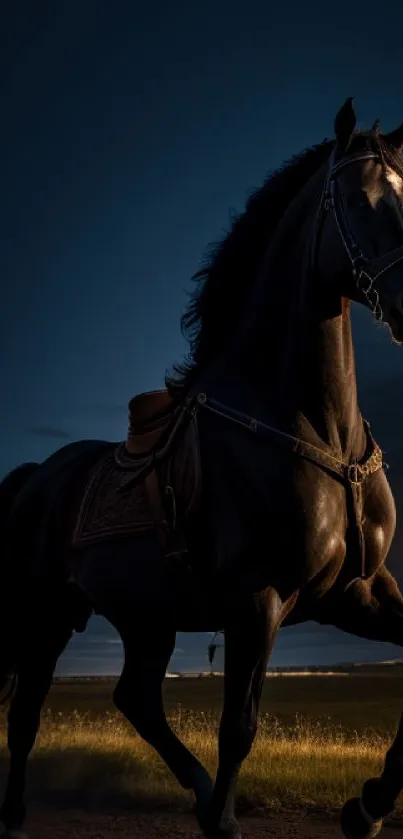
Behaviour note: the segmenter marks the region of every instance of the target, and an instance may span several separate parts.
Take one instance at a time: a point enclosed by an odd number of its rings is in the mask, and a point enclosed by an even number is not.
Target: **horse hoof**
[[[241,829],[238,822],[235,818],[228,821],[223,827],[218,829],[217,839],[242,839]]]
[[[369,814],[364,810],[361,801],[358,797],[349,800],[345,803],[341,811],[340,818],[341,829],[346,839],[373,839],[378,835],[382,828],[383,820],[373,820]]]
[[[239,823],[235,819],[222,827],[219,827],[212,835],[211,839],[242,839],[241,831]]]
[[[202,827],[203,832],[206,839],[242,839],[241,829],[237,819],[228,819],[225,823],[220,826],[214,826],[204,823]]]

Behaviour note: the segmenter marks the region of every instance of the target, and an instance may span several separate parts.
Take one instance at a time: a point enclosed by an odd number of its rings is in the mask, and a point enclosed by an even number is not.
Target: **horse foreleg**
[[[347,589],[332,614],[331,620],[325,619],[343,630],[373,640],[388,642],[403,646],[403,596],[395,579],[383,565],[374,576],[368,580],[355,580]],[[386,756],[384,770],[379,778],[370,778],[363,786],[361,796],[347,801],[341,812],[341,823],[344,833],[348,839],[371,839],[378,834],[382,826],[383,818],[394,810],[396,800],[403,787],[403,716],[394,742]]]
[[[403,715],[402,715],[395,739],[386,756],[383,770],[380,777],[368,779],[363,785],[361,796],[348,800],[343,807],[341,813],[341,826],[347,839],[373,839],[381,830],[384,818],[393,812],[398,797],[403,788]]]
[[[342,630],[354,635],[372,640],[387,642],[403,646],[403,596],[396,581],[386,568],[382,567],[375,575],[367,580],[358,578],[352,581],[343,592],[338,593],[329,600],[323,597],[320,612],[314,617],[320,624],[331,624]]]
[[[168,664],[174,648],[176,633],[167,626],[155,636],[144,626],[140,627],[131,625],[122,626],[122,619],[114,623],[122,638],[125,652],[125,661],[122,673],[114,692],[115,705],[135,728],[142,738],[154,748],[165,762],[183,788],[193,790],[196,800],[196,811],[199,818],[203,818],[203,813],[210,802],[212,782],[208,773],[200,762],[185,746],[173,731],[167,721],[163,705],[162,686]],[[141,644],[137,638],[141,632]]]
[[[235,816],[235,799],[237,779],[241,766],[251,749],[257,730],[258,709],[268,658],[284,613],[284,606],[274,589],[268,589],[261,595],[256,595],[246,608],[239,608],[234,620],[225,624],[225,659],[224,698],[219,735],[219,761],[208,822],[202,826],[208,839],[238,839],[241,835],[240,828]]]
[[[8,718],[8,746],[10,754],[9,770],[4,801],[0,809],[0,819],[7,830],[2,835],[3,839],[16,835],[22,828],[26,815],[24,799],[27,760],[34,745],[40,722],[40,714],[42,706],[50,687],[57,660],[65,647],[71,635],[71,631],[65,627],[59,630],[50,624],[40,636],[34,632],[29,647],[20,655],[17,668],[18,676],[17,688],[11,702]]]

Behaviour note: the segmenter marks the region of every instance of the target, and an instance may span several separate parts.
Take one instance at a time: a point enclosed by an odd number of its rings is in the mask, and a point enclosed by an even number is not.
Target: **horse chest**
[[[313,586],[321,595],[337,581],[342,586],[357,576],[370,577],[385,562],[395,530],[396,515],[393,497],[384,472],[380,471],[358,487],[352,486],[332,485],[332,480],[327,478],[319,482],[317,490],[313,497],[315,501],[307,512],[306,523],[306,565],[314,582]]]
[[[385,562],[394,534],[396,526],[396,509],[392,493],[384,472],[381,471],[369,479],[362,492],[362,523],[365,551],[365,566],[366,576],[370,576]]]
[[[284,528],[284,519],[277,497],[270,515],[265,521],[271,535],[271,543],[276,546],[276,553],[282,547],[282,553],[286,560],[288,581],[297,580],[299,575],[308,581],[312,594],[322,595],[337,579],[341,584],[357,576],[371,576],[385,560],[394,532],[396,519],[393,498],[389,485],[383,472],[375,474],[358,487],[346,486],[309,465],[302,467],[294,484],[293,498],[289,497],[287,527]]]

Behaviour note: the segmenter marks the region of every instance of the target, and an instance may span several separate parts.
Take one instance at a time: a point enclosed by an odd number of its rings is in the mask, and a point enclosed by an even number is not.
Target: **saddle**
[[[121,443],[98,464],[88,483],[73,538],[73,547],[79,547],[110,537],[133,534],[150,529],[156,530],[162,548],[166,556],[186,553],[185,526],[198,507],[201,494],[201,471],[197,422],[195,401],[189,399],[179,404],[172,399],[165,389],[136,395],[129,403],[129,426],[127,440]]]
[[[157,448],[165,432],[170,426],[175,409],[175,402],[166,390],[157,390],[136,395],[129,401],[129,426],[128,437],[125,445],[129,454],[137,456],[147,455]]]

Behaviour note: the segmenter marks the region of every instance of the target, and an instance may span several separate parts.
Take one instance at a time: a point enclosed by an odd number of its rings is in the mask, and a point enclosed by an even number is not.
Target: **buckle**
[[[373,290],[374,292],[373,285],[373,280],[361,267],[361,270],[358,268],[357,274],[358,272],[359,278],[358,287],[365,296],[368,296]],[[365,278],[367,281],[367,286],[365,286],[364,282]],[[356,269],[357,270],[356,266],[354,266]]]
[[[364,475],[362,468],[359,464],[351,464],[347,466],[346,472],[346,476],[348,480],[351,484],[358,485],[363,481]]]

